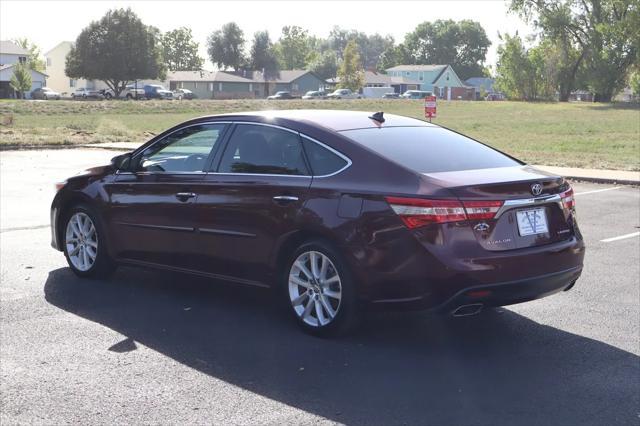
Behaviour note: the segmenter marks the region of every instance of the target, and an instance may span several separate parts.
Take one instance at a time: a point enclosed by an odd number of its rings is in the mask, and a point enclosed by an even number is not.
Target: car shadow
[[[327,419],[347,424],[606,424],[637,422],[640,387],[633,378],[639,377],[639,356],[600,342],[540,324],[506,309],[494,310],[471,318],[448,318],[421,313],[371,313],[358,334],[340,339],[319,339],[303,334],[277,305],[270,291],[226,285],[213,285],[207,279],[122,267],[110,281],[91,281],[78,278],[66,267],[50,272],[44,288],[46,300],[54,306],[112,329],[127,337],[106,350],[124,352],[136,350],[138,342],[200,372]]]

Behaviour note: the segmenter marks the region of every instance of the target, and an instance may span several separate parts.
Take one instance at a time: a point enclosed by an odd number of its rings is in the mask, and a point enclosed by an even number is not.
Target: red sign
[[[424,107],[425,117],[430,119],[436,117],[436,97],[434,96],[426,96],[425,99]]]

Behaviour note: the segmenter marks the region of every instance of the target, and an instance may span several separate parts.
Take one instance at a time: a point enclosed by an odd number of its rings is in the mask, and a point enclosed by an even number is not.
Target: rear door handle
[[[175,197],[179,199],[181,201],[186,201],[188,200],[196,197],[196,194],[192,192],[179,192],[175,194]]]
[[[299,198],[295,196],[281,195],[279,196],[274,196],[273,199],[276,203],[281,204],[286,204],[298,201],[300,199]]]

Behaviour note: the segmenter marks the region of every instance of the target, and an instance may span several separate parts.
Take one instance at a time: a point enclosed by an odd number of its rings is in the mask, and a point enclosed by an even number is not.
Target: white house
[[[27,61],[29,54],[27,50],[22,48],[11,41],[0,41],[0,98],[12,98],[16,97],[16,92],[10,87],[10,80],[13,75],[14,71],[16,65]],[[32,81],[32,85],[28,93],[25,94],[30,98],[30,92],[35,89],[46,85],[46,81],[47,75],[38,71],[30,70]]]
[[[70,95],[78,88],[98,89],[99,90],[109,88],[104,82],[97,80],[73,79],[66,75],[65,70],[66,57],[74,44],[69,41],[62,41],[53,48],[44,54],[46,62],[47,82],[48,87],[64,95]]]

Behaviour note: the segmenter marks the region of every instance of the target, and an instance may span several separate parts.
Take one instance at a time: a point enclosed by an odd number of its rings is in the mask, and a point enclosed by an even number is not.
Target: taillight
[[[386,197],[386,201],[388,202],[395,213],[398,214],[407,227],[411,229],[426,225],[433,223],[441,223],[461,221],[466,220],[466,215],[463,206],[459,201],[451,200],[434,200],[410,198],[398,197]]]
[[[396,214],[398,214],[408,228],[412,229],[433,223],[440,223],[455,222],[467,220],[480,220],[493,219],[503,204],[503,201],[469,201],[439,200],[397,197],[386,197],[387,201]]]
[[[503,204],[503,201],[462,201],[467,214],[468,219],[475,220],[482,220],[493,219]]]
[[[575,206],[575,202],[573,189],[571,187],[566,191],[560,194],[563,206],[565,209],[570,210],[574,208]]]
[[[60,191],[67,183],[66,179],[65,181],[57,182],[55,184],[55,188],[56,192]]]

